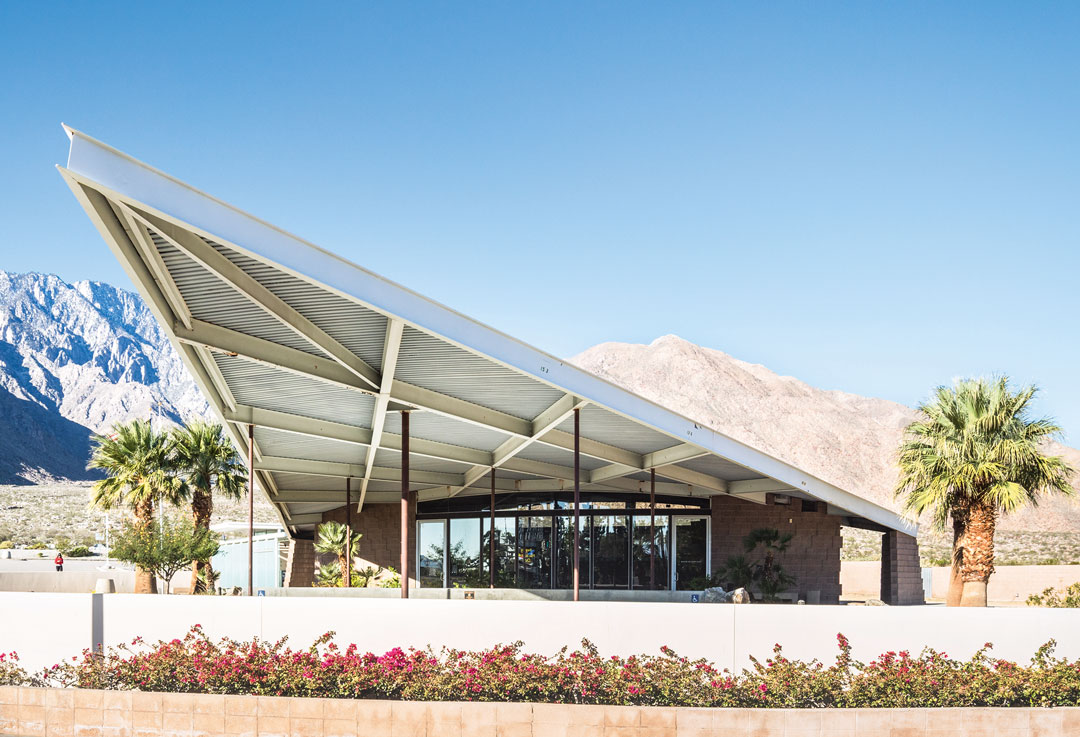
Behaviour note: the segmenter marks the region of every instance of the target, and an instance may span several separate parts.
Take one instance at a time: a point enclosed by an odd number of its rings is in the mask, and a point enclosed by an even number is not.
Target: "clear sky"
[[[569,356],[601,341],[648,342],[669,332],[820,386],[916,404],[933,386],[958,376],[1002,372],[1044,387],[1041,410],[1056,416],[1080,443],[1080,5],[1073,3],[638,3],[605,3],[103,3],[0,3],[1,268],[130,285],[52,167],[67,157],[61,120],[334,252],[557,355]]]

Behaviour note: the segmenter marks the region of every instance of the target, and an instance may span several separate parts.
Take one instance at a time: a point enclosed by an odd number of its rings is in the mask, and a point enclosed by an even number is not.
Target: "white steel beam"
[[[244,405],[237,405],[235,410],[222,413],[227,421],[243,424],[255,424],[257,427],[366,446],[370,444],[373,431],[362,427]],[[492,454],[487,451],[472,449],[431,440],[413,438],[409,441],[411,454],[465,464],[490,463]],[[383,431],[381,447],[394,451],[401,451],[401,435]]]
[[[388,405],[391,397],[390,392],[392,388],[400,348],[404,325],[400,320],[388,319],[386,328],[382,358],[382,375],[372,417],[372,433],[365,460],[365,471],[362,478],[361,488],[357,511],[362,511],[377,452],[382,439]]]
[[[281,473],[287,473],[344,478],[348,477],[359,478],[365,469],[362,465],[336,462],[288,458],[264,455],[261,460],[257,460],[255,466],[257,470]],[[425,484],[451,485],[460,483],[462,474],[424,471],[410,471],[410,479]],[[401,469],[380,467],[372,467],[371,480],[394,481],[401,479]]]
[[[162,293],[168,301],[173,312],[181,322],[190,328],[192,316],[180,291],[163,261],[143,221],[134,217],[132,210],[121,203],[116,208],[122,217],[122,222],[129,231],[131,240],[140,253],[155,281]]]
[[[491,464],[483,465],[479,464],[466,471],[463,485],[455,493],[459,493],[489,473],[491,466],[502,467],[528,446],[534,443],[573,414],[574,410],[585,406],[588,402],[567,393],[532,420],[528,436],[514,436],[507,440],[494,450]]]
[[[378,394],[351,372],[338,364],[308,353],[199,320],[194,319],[190,330],[177,321],[173,325],[173,331],[180,342],[204,346],[227,354],[372,395]],[[531,423],[526,420],[394,379],[390,396],[396,401],[511,435],[527,436],[531,431]]]
[[[223,282],[243,297],[320,350],[372,387],[378,387],[381,381],[378,372],[318,326],[195,234],[149,214],[122,206],[125,210]]]

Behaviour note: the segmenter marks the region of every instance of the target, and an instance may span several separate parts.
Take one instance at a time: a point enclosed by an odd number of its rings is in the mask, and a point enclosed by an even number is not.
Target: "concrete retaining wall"
[[[27,737],[297,737],[487,737],[495,735],[545,737],[693,737],[748,735],[763,737],[889,736],[928,737],[934,735],[1035,737],[1080,735],[1080,708],[848,709],[710,709],[510,703],[426,702],[177,694],[0,687],[0,735]]]
[[[1002,603],[1024,603],[1029,595],[1040,593],[1047,588],[1062,588],[1080,581],[1080,566],[1064,565],[1048,565],[1044,566],[998,566],[991,577],[988,588],[988,597],[991,602]],[[846,561],[841,564],[840,579],[844,596],[861,596],[878,598],[880,587],[880,561]],[[935,567],[931,569],[932,587],[931,598],[944,600],[948,589],[949,567]]]
[[[27,668],[35,670],[76,654],[98,642],[112,646],[141,636],[150,642],[182,636],[192,625],[200,624],[211,637],[230,636],[237,639],[289,637],[293,647],[302,648],[327,631],[336,631],[338,643],[355,643],[364,651],[381,653],[398,646],[480,648],[521,640],[529,651],[550,655],[564,646],[576,647],[585,636],[605,654],[657,653],[664,644],[685,656],[706,658],[724,669],[747,667],[749,656],[767,657],[777,641],[791,658],[832,660],[837,653],[836,634],[841,631],[851,639],[855,657],[865,662],[888,650],[935,648],[958,658],[967,657],[989,640],[999,656],[1026,663],[1038,647],[1051,638],[1058,640],[1058,653],[1080,659],[1080,634],[1076,611],[1026,608],[948,609],[941,607],[862,607],[656,603],[237,597],[0,593],[0,652],[16,650]]]

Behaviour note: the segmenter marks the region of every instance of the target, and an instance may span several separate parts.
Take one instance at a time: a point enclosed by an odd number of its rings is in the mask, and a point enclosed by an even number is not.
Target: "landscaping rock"
[[[748,604],[752,602],[751,594],[744,588],[740,587],[731,592],[731,602],[737,604]]]

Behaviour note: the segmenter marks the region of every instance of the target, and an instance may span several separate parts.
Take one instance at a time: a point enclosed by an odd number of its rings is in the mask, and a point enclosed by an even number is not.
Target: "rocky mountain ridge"
[[[148,308],[138,295],[101,282],[83,281],[70,284],[53,275],[0,272],[0,483],[31,483],[61,479],[85,479],[93,476],[85,468],[89,454],[91,433],[105,430],[115,422],[149,416],[170,422],[207,414],[208,406]]]
[[[760,365],[740,361],[720,351],[704,348],[669,334],[649,344],[599,343],[569,361],[614,383],[794,465],[830,483],[899,512],[899,505],[891,494],[896,476],[894,456],[905,426],[917,417],[915,410],[895,402],[815,388],[792,377],[781,376]],[[1080,500],[1057,497],[1003,519],[1002,529],[1059,532],[1080,532]],[[1065,455],[1075,467],[1080,468],[1080,451],[1053,443],[1052,451]],[[1080,473],[1075,482],[1080,492]]]

